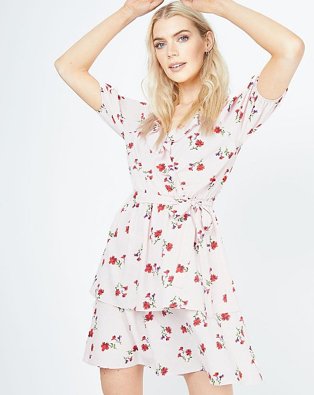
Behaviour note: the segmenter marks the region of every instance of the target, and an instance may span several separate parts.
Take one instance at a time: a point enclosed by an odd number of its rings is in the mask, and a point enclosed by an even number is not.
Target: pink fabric
[[[159,132],[158,121],[145,140],[141,138],[137,129],[141,120],[149,114],[149,107],[147,103],[121,96],[108,82],[101,87],[102,105],[98,115],[124,140],[133,189],[116,214],[110,227],[107,242],[90,290],[95,300],[95,308],[84,355],[84,361],[98,366],[109,367],[131,366],[140,363],[155,369],[156,374],[178,374],[205,369],[212,384],[219,385],[236,382],[255,383],[262,379],[247,332],[233,279],[230,273],[214,205],[216,197],[228,179],[235,161],[243,143],[258,130],[278,106],[288,89],[276,100],[267,99],[261,96],[257,89],[258,75],[254,75],[240,94],[229,99],[222,111],[211,134],[204,136],[199,133],[199,114],[195,115],[183,128],[171,130],[159,148],[153,148]]]

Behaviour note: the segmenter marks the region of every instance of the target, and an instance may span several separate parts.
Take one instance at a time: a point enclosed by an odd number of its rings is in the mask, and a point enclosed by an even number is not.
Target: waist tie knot
[[[191,216],[196,229],[195,238],[200,230],[208,231],[212,229],[214,225],[217,221],[213,207],[213,199],[204,199],[197,196],[178,196],[162,195],[147,193],[141,193],[136,191],[134,195],[136,201],[142,203],[157,203],[173,205],[178,205],[177,207],[178,209],[174,212],[168,211],[170,216],[174,217],[177,212],[179,212],[181,216],[187,213]]]

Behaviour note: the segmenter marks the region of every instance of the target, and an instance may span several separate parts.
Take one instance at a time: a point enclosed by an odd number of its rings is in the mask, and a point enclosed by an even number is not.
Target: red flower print
[[[196,318],[193,322],[193,325],[196,326],[201,324],[201,322],[200,318]]]
[[[195,145],[199,147],[205,144],[204,143],[203,141],[198,139],[197,141],[196,139]]]
[[[193,352],[189,349],[187,349],[186,352],[187,355],[191,355],[192,353]]]
[[[222,348],[222,344],[221,343],[217,341],[216,344],[217,348],[220,349]]]
[[[97,293],[100,297],[104,292],[104,290],[103,289],[99,289]]]
[[[88,337],[93,337],[93,329],[91,329],[88,334]]]
[[[145,315],[145,320],[147,321],[151,321],[153,318],[153,313],[150,311],[149,313]]]
[[[181,329],[182,333],[187,333],[187,328],[183,325],[181,325]]]
[[[196,170],[201,171],[199,170],[204,170],[205,167],[204,164],[201,163],[197,165]]]
[[[132,148],[134,144],[131,142],[128,144],[129,149],[130,148]]]
[[[244,114],[240,109],[236,109],[235,112],[237,113],[239,121],[240,120],[242,119]]]
[[[218,246],[218,243],[216,241],[212,241],[211,244],[211,248],[214,249]]]
[[[133,351],[137,351],[138,349],[137,345],[134,345],[133,347]]]
[[[167,333],[172,333],[172,331],[171,327],[168,326],[165,328]]]
[[[222,313],[221,316],[222,320],[229,320],[230,316],[229,313]]]
[[[200,280],[199,275],[196,275],[194,278],[194,282],[199,282]]]
[[[116,257],[112,256],[111,256],[109,260],[109,264],[113,264],[114,265],[116,263],[117,259]]]
[[[161,370],[161,374],[164,376],[168,371],[168,368],[167,367],[163,367]]]
[[[149,309],[150,307],[150,303],[146,301],[144,301],[143,304],[144,309]]]
[[[226,302],[227,302],[227,294],[224,294],[223,297],[223,301]]]
[[[162,232],[162,230],[158,230],[154,232],[154,236],[157,237],[161,236]]]
[[[125,227],[125,231],[128,235],[129,232],[129,225]]]
[[[214,128],[214,133],[220,133],[222,129],[218,126]]]
[[[157,209],[159,213],[161,211],[164,210],[165,206],[164,204],[158,204]]]
[[[168,190],[166,191],[170,191],[169,192],[173,190],[173,187],[172,186],[167,184],[166,186],[165,184],[165,188]]]
[[[171,243],[167,243],[166,247],[167,251],[171,251],[171,250],[173,246],[173,244]]]
[[[176,270],[177,273],[183,273],[184,271],[184,266],[180,264],[178,264]]]
[[[152,271],[152,265],[148,263],[145,268],[145,272],[151,273]]]
[[[206,350],[206,348],[203,342],[202,344],[201,342],[200,347],[202,352],[205,352]]]
[[[215,274],[211,274],[210,278],[210,282],[211,280],[212,282],[218,279],[218,278]]]
[[[215,176],[214,178],[213,176],[211,179],[210,177],[210,182],[215,182],[216,180]]]
[[[143,351],[147,351],[148,349],[149,348],[147,344],[142,344],[142,346],[141,347]]]
[[[102,351],[110,349],[109,348],[109,343],[103,342],[101,345],[101,349]]]
[[[160,172],[164,171],[166,167],[165,164],[161,163],[163,164],[160,164],[156,166],[157,168]]]

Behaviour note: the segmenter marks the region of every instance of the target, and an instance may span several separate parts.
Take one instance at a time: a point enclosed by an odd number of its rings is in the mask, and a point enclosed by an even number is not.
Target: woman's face
[[[153,42],[157,59],[168,78],[179,83],[194,79],[198,74],[202,66],[205,51],[211,48],[211,41],[205,40],[200,36],[199,32],[190,20],[182,16],[177,15],[167,19],[163,18],[156,22],[153,29]],[[173,64],[186,63],[183,67],[173,68],[168,67]],[[210,32],[208,32],[208,38],[211,39]]]

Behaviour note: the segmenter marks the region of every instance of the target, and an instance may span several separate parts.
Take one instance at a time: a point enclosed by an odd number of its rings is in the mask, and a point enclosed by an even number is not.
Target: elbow
[[[59,71],[61,67],[61,61],[59,57],[58,60],[57,58],[54,62],[54,65],[56,69],[57,70]]]
[[[57,70],[58,71],[65,69],[66,67],[68,68],[72,66],[71,62],[69,63],[65,61],[66,60],[62,58],[62,56],[58,58],[54,61],[54,65]]]
[[[289,44],[286,49],[285,53],[286,57],[291,58],[302,58],[305,50],[305,44],[303,40],[299,37],[297,36],[295,39],[291,40]]]

